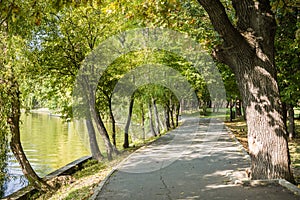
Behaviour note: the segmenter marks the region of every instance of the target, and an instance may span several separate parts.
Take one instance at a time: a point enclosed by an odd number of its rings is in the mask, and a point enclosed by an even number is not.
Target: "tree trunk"
[[[84,83],[83,81],[84,87],[85,89],[86,87],[87,95],[87,99],[89,106],[90,114],[88,114],[94,121],[99,132],[104,142],[106,148],[107,156],[108,160],[112,160],[112,155],[113,153],[117,154],[118,153],[116,148],[115,146],[111,144],[108,133],[107,131],[100,115],[96,110],[95,105],[95,94],[92,90],[91,86],[89,85],[89,81],[87,77],[83,77]]]
[[[169,114],[171,121],[171,126],[174,130],[175,126],[173,115],[173,105],[169,111],[170,114]]]
[[[246,112],[246,108],[244,104],[244,102],[242,102],[242,103],[243,117],[245,121],[247,119]]]
[[[282,112],[282,108],[276,78],[276,70],[274,62],[274,39],[276,27],[275,19],[270,6],[269,1],[254,1],[250,0],[244,1],[236,0],[232,0],[237,20],[236,27],[232,24],[227,15],[224,7],[219,0],[198,0],[208,13],[211,21],[214,27],[224,41],[222,45],[217,46],[213,53],[215,58],[231,67],[236,75],[239,89],[246,108],[248,135],[249,152],[251,157],[251,171],[252,179],[275,179],[282,178],[294,182],[293,176],[291,172],[289,151],[288,147],[286,129],[283,121]]]
[[[292,105],[287,105],[288,115],[288,126],[287,131],[288,129],[289,138],[292,139],[295,137],[295,129],[294,114],[294,110]]]
[[[178,103],[175,108],[176,108],[175,111],[175,120],[176,118],[175,124],[177,128],[179,124],[179,116],[180,112],[179,114],[180,108],[180,104]]]
[[[169,110],[169,106],[167,105],[165,105],[164,109],[165,123],[166,129],[167,131],[171,129],[170,122]]]
[[[145,116],[143,103],[140,103],[141,115],[142,124],[142,128],[143,140],[145,140],[145,136],[146,138],[145,133]]]
[[[152,110],[151,102],[149,99],[148,108],[149,122],[150,130],[153,136],[157,136],[156,132],[155,132],[153,123]]]
[[[174,119],[174,105],[171,98],[170,97],[170,101],[169,106],[170,104],[169,109],[169,114],[171,122],[171,126],[174,130],[175,126]]]
[[[229,104],[230,108],[230,122],[232,122],[234,118],[233,104],[233,100],[231,98],[230,100],[230,106]]]
[[[10,115],[7,120],[8,123],[10,128],[11,136],[10,146],[13,153],[20,165],[23,173],[25,177],[26,177],[30,184],[40,191],[48,191],[52,189],[51,187],[37,175],[30,164],[23,150],[20,139],[20,126],[19,128],[20,120],[20,114],[21,116],[20,107],[20,95],[19,88],[18,84],[14,81],[9,81],[11,82],[11,86],[9,90],[9,94],[8,94],[11,98],[11,107],[10,111],[11,111]]]
[[[157,134],[161,135],[160,134],[161,130],[160,131],[159,116],[158,111],[156,103],[156,100],[154,99],[152,99],[154,111],[155,121],[156,128]]]
[[[115,120],[112,110],[112,104],[111,100],[112,102],[111,95],[108,101],[109,105],[109,112],[112,128],[112,141],[114,146],[116,146],[116,129]]]
[[[240,117],[242,115],[241,106],[241,100],[237,98],[236,99],[235,103],[236,117]]]
[[[281,108],[278,90],[276,84],[269,84],[269,77],[265,77],[265,75],[259,75],[254,71],[249,73],[248,88],[250,95],[243,94],[245,99],[247,120],[249,149],[252,160],[251,170],[252,170],[252,179],[266,179],[285,178],[290,181],[293,181],[290,169],[290,162],[288,144],[287,145],[286,129],[281,114]],[[257,93],[257,88],[260,88],[260,92]],[[265,99],[260,99],[262,95]]]
[[[130,100],[130,102],[128,114],[127,120],[124,133],[124,139],[123,148],[129,148],[129,137],[128,132],[129,134],[129,129],[131,121],[132,114],[134,102],[134,97],[132,96]]]
[[[91,119],[91,118],[85,120],[88,132],[89,138],[90,147],[92,155],[93,158],[100,162],[104,157],[103,156],[100,151],[99,147],[97,143],[96,135],[93,123]]]
[[[286,127],[287,127],[287,111],[288,113],[287,109],[287,105],[284,101],[282,104],[282,109],[283,121]]]
[[[91,108],[91,110],[94,121],[96,122],[96,126],[99,132],[102,137],[106,148],[107,156],[108,160],[112,160],[112,154],[115,153],[117,154],[116,148],[113,147],[115,146],[111,144],[108,133],[106,129],[104,124],[100,115],[95,109],[95,107]]]

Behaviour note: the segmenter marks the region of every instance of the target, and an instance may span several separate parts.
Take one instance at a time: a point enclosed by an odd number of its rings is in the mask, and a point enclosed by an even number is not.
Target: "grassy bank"
[[[291,158],[293,172],[297,183],[299,188],[300,188],[300,120],[295,120],[296,126],[296,138],[292,140],[289,140],[289,146]],[[244,120],[238,119],[232,122],[226,122],[227,127],[229,127],[236,137],[241,143],[248,152],[247,128],[246,123]]]

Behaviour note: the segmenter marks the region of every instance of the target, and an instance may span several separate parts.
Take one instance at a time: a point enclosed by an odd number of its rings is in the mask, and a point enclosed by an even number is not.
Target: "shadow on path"
[[[272,199],[299,199],[285,188],[275,184],[271,184],[257,187],[234,184],[234,180],[243,179],[247,179],[245,170],[250,164],[250,158],[242,150],[240,146],[235,140],[230,137],[227,130],[222,122],[215,119],[201,119],[191,118],[185,120],[182,126],[174,130],[162,137],[152,144],[135,152],[117,167],[116,171],[108,178],[98,194],[94,196],[95,199],[124,200],[138,200],[143,199],[147,200],[174,199],[259,199],[263,200]]]

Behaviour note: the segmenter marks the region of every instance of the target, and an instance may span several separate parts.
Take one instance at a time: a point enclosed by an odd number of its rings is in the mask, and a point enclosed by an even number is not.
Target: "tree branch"
[[[227,15],[224,7],[222,3],[218,0],[199,0],[197,1],[201,4],[208,14],[211,21],[215,29],[229,46],[235,44],[237,40],[242,39],[242,36],[232,24],[229,19]]]
[[[236,0],[232,0],[232,4],[235,10],[235,14],[237,19],[237,28],[241,31],[250,31],[254,30],[256,25],[256,24],[252,22],[257,20],[254,19],[253,21],[253,17],[255,17],[255,6],[253,0],[242,0],[244,1]]]
[[[236,0],[232,0],[233,6],[236,12],[236,16],[238,20],[237,25],[238,30],[242,32],[246,32],[251,33],[255,40],[256,46],[258,46],[262,49],[264,53],[268,55],[269,58],[273,58],[274,56],[272,52],[274,52],[274,37],[276,29],[276,24],[274,14],[272,13],[270,4],[269,0],[256,0],[258,1],[250,0],[242,0],[244,1]],[[264,29],[261,28],[264,27]]]

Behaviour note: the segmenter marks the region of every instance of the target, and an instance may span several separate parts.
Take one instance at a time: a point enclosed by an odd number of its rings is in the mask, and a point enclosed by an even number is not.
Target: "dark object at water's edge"
[[[80,158],[70,163],[65,166],[60,168],[49,174],[44,177],[43,179],[47,181],[52,179],[56,177],[67,175],[71,175],[75,173],[77,171],[82,169],[83,168],[83,164],[87,162],[88,160],[92,159],[92,156],[87,156]],[[8,200],[25,200],[37,192],[37,191],[34,187],[30,186],[27,186],[23,188],[10,195],[3,198],[3,199]]]

